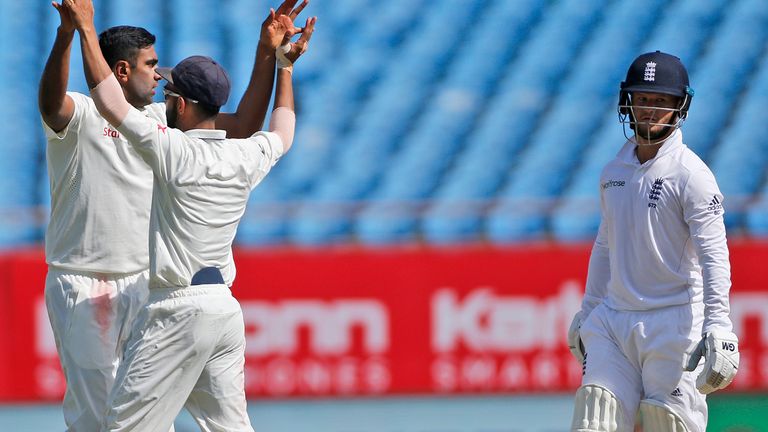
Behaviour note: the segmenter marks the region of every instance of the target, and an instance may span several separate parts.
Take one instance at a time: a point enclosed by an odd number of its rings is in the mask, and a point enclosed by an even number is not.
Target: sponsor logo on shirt
[[[120,138],[120,133],[117,131],[109,127],[104,127],[103,132],[103,136],[111,138]]]
[[[714,196],[712,202],[711,200],[706,210],[711,212],[715,215],[719,215],[722,211],[723,207],[720,201],[717,196]]]
[[[684,395],[683,394],[679,388],[680,387],[676,387],[671,393],[672,396],[680,397]]]
[[[607,189],[613,187],[624,187],[625,185],[625,181],[621,180],[609,180],[607,181],[601,185],[603,189]]]

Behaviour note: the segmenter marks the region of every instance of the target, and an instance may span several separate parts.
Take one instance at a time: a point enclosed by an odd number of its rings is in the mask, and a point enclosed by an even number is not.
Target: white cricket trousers
[[[241,307],[226,285],[195,285],[187,288],[152,288],[146,305],[137,316],[130,337],[125,346],[124,358],[119,367],[114,387],[108,401],[109,407],[102,431],[166,432],[184,405],[203,431],[253,432],[247,413],[244,386],[244,354],[245,344],[244,323]]]
[[[132,322],[148,298],[148,271],[129,274],[103,274],[73,271],[49,266],[44,294],[49,318],[66,382],[66,390],[63,402],[63,410],[68,432],[93,432],[99,429],[121,356],[123,343],[128,337]]]
[[[707,407],[705,397],[696,389],[695,380],[703,366],[703,362],[694,372],[685,372],[683,368],[689,355],[700,340],[703,322],[703,303],[675,306],[646,311],[618,311],[601,304],[592,311],[582,326],[580,333],[587,354],[586,363],[582,384],[596,384],[610,389],[619,400],[623,414],[624,424],[617,430],[632,432],[639,404],[642,399],[650,399],[663,403],[682,418],[690,432],[705,432],[707,419]]]

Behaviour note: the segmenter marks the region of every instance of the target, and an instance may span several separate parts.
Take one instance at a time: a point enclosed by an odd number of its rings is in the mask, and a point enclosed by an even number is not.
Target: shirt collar
[[[204,139],[222,140],[226,139],[226,130],[208,129],[192,129],[185,132],[186,135],[190,137]]]
[[[664,141],[656,155],[652,160],[657,159],[670,152],[682,145],[682,131],[678,128]],[[633,139],[629,139],[618,153],[617,157],[624,162],[630,164],[639,164],[635,151],[637,145]]]

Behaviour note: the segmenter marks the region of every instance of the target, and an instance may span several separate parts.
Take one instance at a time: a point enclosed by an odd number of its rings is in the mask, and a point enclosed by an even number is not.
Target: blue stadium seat
[[[333,2],[313,2],[297,23],[312,15],[319,16],[318,31],[295,73],[297,127],[294,146],[253,193],[236,238],[240,245],[322,245],[346,242],[381,245],[423,241],[442,245],[486,240],[495,244],[550,238],[563,242],[592,240],[599,224],[598,178],[602,168],[625,142],[615,114],[618,86],[632,57],[656,49],[679,55],[688,68],[696,94],[684,132],[685,142],[710,164],[726,197],[726,223],[730,232],[768,236],[768,144],[761,114],[768,98],[768,2],[761,0],[589,1],[489,0],[485,2],[407,0],[341,0]],[[97,27],[125,24],[144,26],[158,36],[157,49],[162,65],[171,65],[191,54],[209,54],[226,65],[233,82],[232,96],[223,111],[234,111],[249,80],[265,8],[247,0],[172,0],[165,2],[105,0],[97,6]],[[46,3],[8,2],[0,19],[0,61],[7,66],[0,75],[2,100],[35,100],[38,77],[55,35],[59,15]],[[0,146],[5,180],[0,181],[0,215],[49,204],[43,140],[35,103],[0,107],[0,126],[15,133]],[[41,227],[27,229],[0,223],[0,248],[41,238]],[[71,60],[70,89],[87,93],[77,39]],[[36,46],[44,50],[19,50],[18,46]]]

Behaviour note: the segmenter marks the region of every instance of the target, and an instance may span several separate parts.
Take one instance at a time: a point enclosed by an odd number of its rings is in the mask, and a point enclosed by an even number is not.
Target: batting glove
[[[578,362],[583,365],[585,357],[585,350],[580,335],[580,328],[583,322],[583,313],[580,311],[575,315],[568,331],[567,340],[569,349]]]
[[[698,367],[701,357],[705,358],[704,368],[697,378],[696,385],[700,393],[708,394],[726,387],[732,382],[738,370],[740,356],[738,346],[738,338],[734,333],[714,331],[705,334],[691,355],[685,368],[686,371],[693,371]]]

